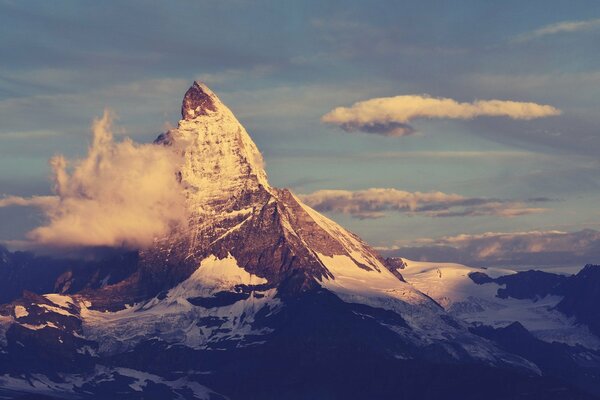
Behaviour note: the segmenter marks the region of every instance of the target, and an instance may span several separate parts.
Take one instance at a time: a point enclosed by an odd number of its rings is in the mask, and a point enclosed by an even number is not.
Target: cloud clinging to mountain
[[[85,159],[70,161],[60,155],[53,157],[50,162],[53,173],[53,188],[56,196],[41,196],[26,198],[11,196],[0,199],[0,207],[13,205],[32,206],[41,208],[48,222],[32,230],[28,235],[32,245],[54,247],[102,246],[140,248],[151,244],[154,238],[167,234],[173,226],[186,220],[184,199],[175,175],[180,161],[177,155],[168,147],[149,144],[137,144],[130,140],[115,142],[111,130],[112,116],[106,111],[103,117],[93,122],[93,142]]]

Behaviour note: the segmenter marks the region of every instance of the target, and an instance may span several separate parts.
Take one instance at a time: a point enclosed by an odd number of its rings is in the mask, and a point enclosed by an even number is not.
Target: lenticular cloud
[[[376,98],[355,103],[350,107],[337,107],[322,117],[322,122],[338,126],[347,131],[359,131],[390,136],[408,136],[416,131],[409,123],[415,119],[471,119],[482,116],[501,117],[507,117],[512,119],[527,120],[558,115],[562,112],[553,106],[534,103],[504,100],[478,100],[470,103],[457,101],[449,98],[436,98],[425,95],[402,95],[393,97],[381,98]]]
[[[86,158],[70,162],[62,155],[53,157],[50,162],[52,169],[55,196],[46,196],[23,198],[11,196],[0,200],[0,206],[17,205],[39,206],[47,218],[47,223],[29,232],[28,237],[35,244],[45,246],[72,247],[85,246],[100,246],[142,248],[151,244],[155,238],[165,235],[175,226],[185,220],[184,196],[175,176],[181,159],[170,148],[151,144],[137,144],[128,139],[115,143],[111,130],[112,119],[110,112],[105,112],[102,118],[95,120],[92,127],[93,141]]]

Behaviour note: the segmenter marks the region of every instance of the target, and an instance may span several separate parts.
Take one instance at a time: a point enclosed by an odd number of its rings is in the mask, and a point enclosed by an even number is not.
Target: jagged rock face
[[[189,88],[184,97],[181,112],[183,120],[191,120],[201,115],[206,115],[210,111],[215,112],[216,108],[211,96],[208,92],[206,86],[194,81],[194,84]]]
[[[83,338],[82,323],[78,316],[80,307],[65,296],[52,294],[44,296],[25,291],[22,297],[14,303],[0,306],[0,314],[9,315],[18,323],[10,325],[5,333],[6,347],[10,349],[8,353],[13,368],[25,372],[47,372],[58,365],[62,369],[66,371],[81,371],[92,368],[93,364],[88,357],[95,352],[96,344]],[[40,358],[45,359],[46,363],[39,363]]]

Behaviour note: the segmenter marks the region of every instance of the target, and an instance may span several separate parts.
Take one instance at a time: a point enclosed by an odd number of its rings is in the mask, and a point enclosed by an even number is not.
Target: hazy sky
[[[117,112],[119,134],[146,144],[178,120],[181,97],[194,78],[205,81],[237,115],[264,153],[271,183],[312,197],[315,206],[377,247],[392,249],[410,247],[411,257],[457,257],[456,251],[470,252],[466,260],[504,260],[513,250],[524,257],[521,263],[544,261],[526,256],[552,250],[561,252],[562,257],[599,262],[600,230],[600,2],[596,1],[299,1],[260,1],[228,0],[155,2],[147,1],[0,1],[0,195],[50,194],[48,159],[58,152],[70,157],[83,156],[90,141],[90,124],[107,107]],[[351,107],[355,102],[405,95],[387,103],[397,118],[390,122],[389,115],[369,108],[370,125],[321,122],[321,117],[338,107]],[[0,242],[18,239],[40,223],[40,215],[32,208],[0,207]],[[482,111],[480,100],[527,102],[557,110],[523,120],[513,111],[496,114]],[[401,113],[410,96],[415,101],[431,97],[455,100],[461,111]],[[526,241],[520,232],[533,232]],[[435,198],[422,195],[441,191]],[[360,107],[348,110],[355,116]]]

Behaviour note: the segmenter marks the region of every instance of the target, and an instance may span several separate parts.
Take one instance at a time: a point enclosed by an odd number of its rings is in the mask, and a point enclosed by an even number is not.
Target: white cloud
[[[322,122],[338,126],[347,131],[360,131],[390,136],[403,136],[412,134],[416,130],[409,124],[412,120],[421,118],[432,119],[460,119],[467,120],[482,116],[508,117],[512,119],[527,120],[550,116],[560,115],[561,111],[554,107],[530,102],[522,102],[506,100],[477,100],[471,103],[461,102],[448,98],[436,98],[425,95],[403,95],[394,97],[376,98],[355,103],[350,107],[337,107],[322,117]]]
[[[592,20],[564,21],[547,25],[530,32],[517,36],[514,41],[517,42],[524,42],[550,35],[565,33],[571,33],[584,31],[588,31],[600,28],[600,19],[590,19]]]
[[[510,217],[544,212],[548,209],[527,206],[526,202],[519,201],[466,197],[456,194],[448,194],[441,192],[410,192],[389,188],[372,188],[364,190],[355,191],[341,190],[320,190],[313,193],[298,196],[308,205],[320,211],[347,214],[357,218],[382,218],[387,211],[403,212],[415,215],[423,215],[433,217],[482,216],[492,215]],[[548,199],[535,199],[535,202],[545,201]]]
[[[66,247],[89,246],[102,246],[138,248],[148,246],[156,237],[164,235],[174,226],[186,219],[183,194],[176,179],[176,174],[180,159],[170,148],[151,144],[137,144],[128,139],[115,143],[111,131],[111,113],[105,112],[103,117],[93,122],[93,142],[85,159],[69,162],[61,155],[51,158],[55,196],[45,196],[22,198],[13,196],[0,199],[0,207],[13,205],[34,206],[42,208],[48,223],[29,232],[28,237],[36,245]]]

